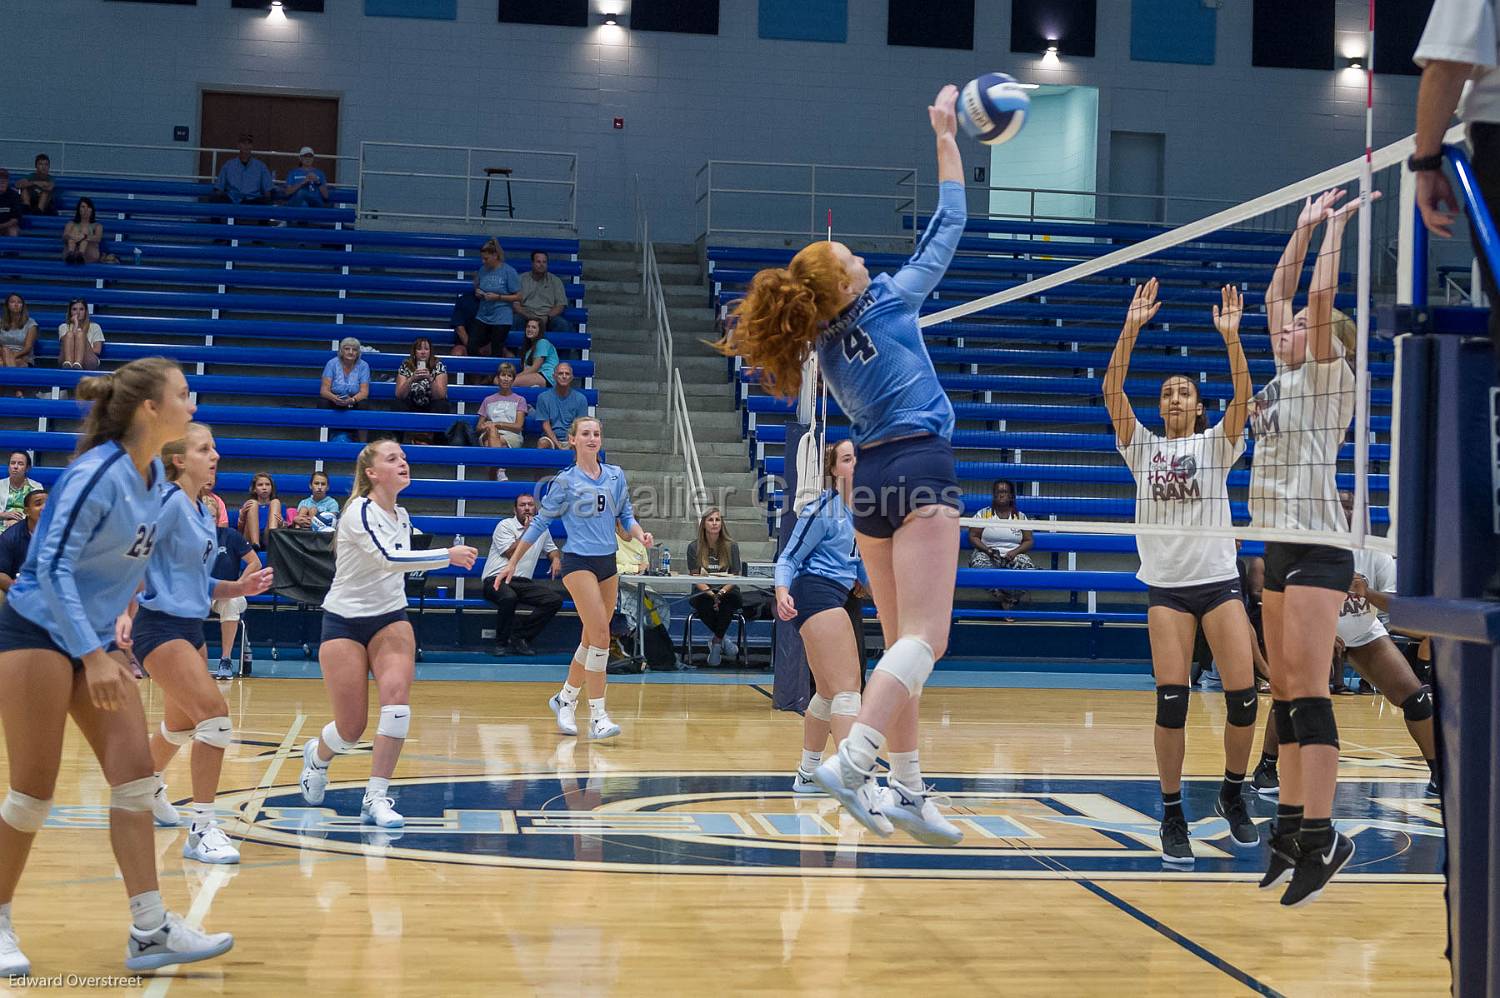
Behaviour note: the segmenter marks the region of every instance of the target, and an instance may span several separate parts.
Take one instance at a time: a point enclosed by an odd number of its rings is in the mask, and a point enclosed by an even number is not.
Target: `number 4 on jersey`
[[[842,349],[846,360],[867,363],[876,357],[877,349],[870,337],[860,326],[854,324],[842,338]]]

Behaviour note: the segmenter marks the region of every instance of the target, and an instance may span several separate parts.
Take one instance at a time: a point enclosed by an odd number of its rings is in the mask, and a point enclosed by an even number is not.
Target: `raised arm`
[[[1298,219],[1296,228],[1288,242],[1269,282],[1265,295],[1268,329],[1272,334],[1290,324],[1295,310],[1293,304],[1297,291],[1314,230],[1343,192],[1339,190],[1329,190],[1314,198],[1307,198]]]
[[[1336,358],[1332,345],[1332,313],[1338,289],[1340,263],[1343,239],[1346,226],[1359,210],[1360,202],[1356,200],[1336,209],[1330,208],[1323,240],[1314,269],[1308,297],[1308,355],[1315,361],[1324,362]],[[1371,194],[1371,201],[1376,200],[1380,196],[1378,191]]]
[[[1140,331],[1156,314],[1161,306],[1157,298],[1158,280],[1153,277],[1144,284],[1137,286],[1117,343],[1110,359],[1103,382],[1104,400],[1115,429],[1118,445],[1123,447],[1131,444],[1136,426],[1135,415],[1124,389],[1130,359]]]
[[[1223,433],[1232,445],[1237,443],[1244,431],[1253,391],[1248,365],[1239,336],[1239,327],[1243,312],[1242,299],[1237,286],[1225,285],[1221,290],[1221,304],[1212,307],[1215,326],[1225,343],[1234,391],[1234,396],[1223,417]]]
[[[939,182],[938,205],[912,257],[892,279],[896,287],[913,307],[919,305],[943,277],[956,251],[966,223],[966,212],[962,161],[955,138],[956,126],[955,108],[957,89],[949,84],[941,90],[928,110],[936,141]]]

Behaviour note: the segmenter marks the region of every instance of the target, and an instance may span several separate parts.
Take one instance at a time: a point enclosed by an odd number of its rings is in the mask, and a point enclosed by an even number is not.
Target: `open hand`
[[[931,126],[937,138],[954,137],[956,133],[956,116],[955,109],[959,91],[955,85],[947,84],[941,89],[928,109]]]
[[[1160,308],[1160,303],[1157,298],[1159,284],[1157,279],[1153,277],[1143,284],[1137,286],[1131,303],[1127,311],[1126,328],[1132,334],[1136,333],[1154,318]]]
[[[1242,299],[1238,288],[1233,285],[1225,285],[1221,290],[1221,304],[1213,306],[1212,310],[1215,327],[1227,344],[1237,338],[1243,311]]]

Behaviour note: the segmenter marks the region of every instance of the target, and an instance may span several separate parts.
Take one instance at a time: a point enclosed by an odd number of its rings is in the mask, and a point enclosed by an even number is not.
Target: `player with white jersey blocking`
[[[361,821],[382,828],[396,828],[405,824],[389,794],[390,781],[410,726],[409,694],[415,667],[415,637],[408,619],[404,574],[453,566],[468,570],[477,561],[477,549],[463,545],[431,551],[412,550],[413,529],[407,510],[396,504],[398,493],[410,483],[409,465],[399,443],[386,439],[367,444],[356,460],[353,491],[336,528],[334,580],[325,601],[319,660],[335,718],[305,744],[300,784],[304,800],[315,806],[323,802],[332,758],[353,750],[368,724],[368,679],[373,673],[381,707],[368,784],[362,801]]]

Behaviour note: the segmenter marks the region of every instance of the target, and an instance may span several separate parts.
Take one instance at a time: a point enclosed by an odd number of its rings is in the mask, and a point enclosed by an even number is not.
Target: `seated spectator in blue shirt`
[[[264,162],[252,156],[253,136],[247,133],[239,135],[237,157],[225,163],[214,182],[214,191],[209,200],[216,202],[227,202],[250,205],[270,205],[275,186],[271,172]]]
[[[468,353],[472,356],[501,356],[511,327],[512,305],[519,300],[520,279],[514,268],[504,262],[501,248],[497,240],[490,238],[480,250],[481,265],[474,276],[474,292],[479,304],[473,329],[469,329]]]
[[[26,558],[31,538],[47,500],[46,490],[39,488],[26,494],[24,502],[24,519],[0,535],[0,593],[7,593]]]
[[[569,449],[568,431],[575,419],[587,415],[588,405],[583,392],[572,388],[573,370],[568,362],[559,362],[554,369],[555,387],[540,393],[534,407],[537,415],[542,421],[542,433],[537,442],[540,448]]]
[[[321,208],[328,205],[331,192],[325,174],[314,166],[315,154],[311,147],[305,146],[299,150],[300,164],[288,172],[284,188],[287,205]]]
[[[362,348],[359,340],[351,336],[340,341],[339,353],[327,362],[322,373],[320,392],[323,408],[346,411],[358,408],[369,398],[371,375],[370,367],[361,357]],[[349,440],[346,433],[334,434],[333,439]]]
[[[261,567],[260,559],[247,540],[236,530],[221,523],[216,527],[217,539],[216,559],[210,575],[214,580],[235,581],[247,574],[259,571]],[[230,663],[240,621],[247,607],[247,600],[243,596],[212,601],[211,611],[219,617],[221,632],[221,652],[217,674],[218,678],[229,678],[233,675]],[[204,499],[205,504],[221,521],[225,514],[222,505],[215,496],[210,495]],[[249,662],[249,650],[247,646],[245,660]]]

